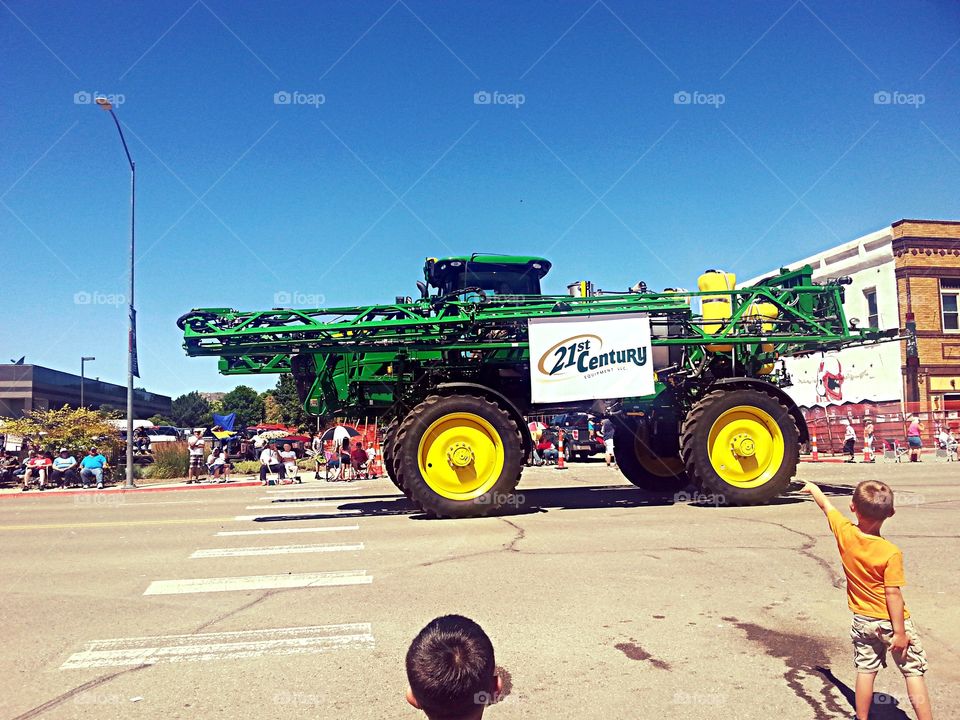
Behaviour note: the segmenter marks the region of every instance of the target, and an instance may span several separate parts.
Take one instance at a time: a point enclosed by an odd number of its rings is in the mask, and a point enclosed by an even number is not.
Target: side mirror
[[[420,292],[421,299],[427,299],[429,295],[428,287],[425,282],[421,281],[417,281],[416,286]]]

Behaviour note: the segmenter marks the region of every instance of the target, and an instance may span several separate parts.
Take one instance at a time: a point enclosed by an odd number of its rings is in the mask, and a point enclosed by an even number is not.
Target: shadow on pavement
[[[497,517],[507,517],[561,510],[626,508],[674,505],[675,494],[654,494],[629,486],[615,485],[611,486],[599,486],[522,489],[512,496],[512,501],[490,516]],[[352,498],[339,497],[338,512],[257,517],[255,521],[263,523],[309,520],[348,519],[355,517],[398,516],[405,515],[417,520],[436,519],[422,511],[403,496],[378,495]],[[296,508],[297,501],[276,502],[277,510],[285,507]],[[328,497],[314,499],[333,500]]]
[[[874,693],[869,716],[873,720],[909,720],[909,715],[900,709],[898,699],[893,696],[882,693]],[[851,708],[855,708],[855,691],[835,676],[829,668],[819,666],[814,668],[827,680],[836,687],[850,704]]]

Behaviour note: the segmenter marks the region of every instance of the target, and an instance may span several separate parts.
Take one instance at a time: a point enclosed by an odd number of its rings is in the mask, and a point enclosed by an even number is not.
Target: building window
[[[867,323],[868,327],[879,328],[879,316],[877,300],[877,293],[875,288],[864,290],[867,312]]]
[[[944,331],[960,331],[960,302],[957,301],[960,296],[960,280],[948,279],[940,279],[940,286],[942,317],[942,326]]]

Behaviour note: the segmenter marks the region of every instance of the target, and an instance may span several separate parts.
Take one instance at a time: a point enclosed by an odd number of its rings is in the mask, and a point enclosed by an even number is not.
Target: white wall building
[[[876,345],[850,348],[818,356],[785,359],[785,365],[793,380],[793,385],[785,389],[798,405],[805,407],[833,405],[863,401],[884,402],[904,400],[900,342],[889,342]],[[900,323],[894,255],[892,250],[893,230],[892,226],[783,266],[793,270],[808,264],[813,268],[813,280],[823,281],[849,275],[853,284],[845,286],[844,308],[848,319],[857,318],[861,327],[898,328]],[[780,271],[778,266],[763,274],[741,283],[741,287],[753,284]]]

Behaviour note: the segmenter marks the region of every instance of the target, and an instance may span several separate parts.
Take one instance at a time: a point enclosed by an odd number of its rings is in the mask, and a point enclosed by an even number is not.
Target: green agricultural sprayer
[[[397,298],[395,304],[302,310],[285,308],[247,312],[221,308],[193,309],[178,320],[189,356],[217,356],[223,374],[292,373],[306,411],[326,418],[340,413],[376,417],[386,426],[383,461],[394,484],[425,511],[439,516],[460,517],[483,515],[507,503],[533,445],[525,417],[586,410],[611,417],[615,423],[615,457],[630,483],[649,490],[668,491],[692,482],[727,504],[763,504],[785,490],[796,471],[800,444],[808,440],[804,416],[783,388],[790,383],[779,358],[893,339],[898,332],[856,328],[847,321],[842,307],[844,278],[817,285],[809,266],[770,277],[753,286],[736,289],[733,276],[710,270],[699,277],[699,291],[648,292],[642,284],[632,292],[590,295],[585,282],[579,295],[541,295],[540,283],[551,263],[536,257],[475,255],[427,260],[418,298]]]

